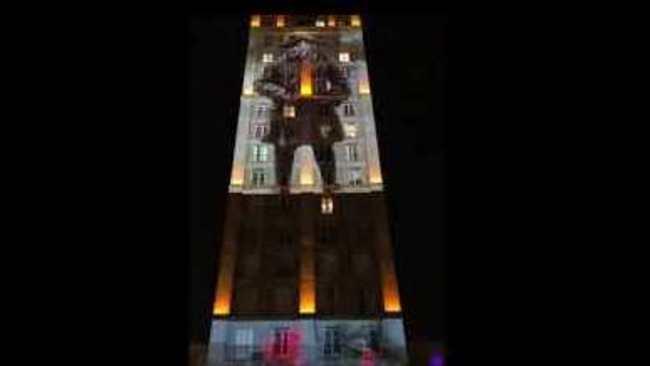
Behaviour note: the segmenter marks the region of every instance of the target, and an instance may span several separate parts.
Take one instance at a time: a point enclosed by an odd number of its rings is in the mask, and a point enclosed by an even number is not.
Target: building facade
[[[397,280],[394,268],[368,73],[366,64],[360,16],[351,15],[301,16],[295,15],[253,15],[251,19],[249,40],[219,268],[208,353],[207,365],[407,365],[407,352]]]

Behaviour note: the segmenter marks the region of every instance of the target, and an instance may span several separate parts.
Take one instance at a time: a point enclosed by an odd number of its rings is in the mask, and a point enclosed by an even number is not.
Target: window
[[[343,105],[343,108],[344,116],[352,116],[355,114],[354,107],[351,103],[347,103]]]
[[[252,185],[257,187],[262,186],[264,186],[266,182],[266,172],[262,169],[253,169],[252,176]]]
[[[361,170],[359,169],[354,169],[349,172],[349,184],[353,186],[355,186],[362,185]]]
[[[266,124],[257,124],[253,125],[252,131],[254,138],[259,139],[263,138],[268,133],[270,129],[268,125]]]
[[[344,132],[346,137],[349,138],[356,138],[357,136],[357,126],[354,124],[348,123],[344,125]]]
[[[260,15],[253,15],[251,18],[251,27],[260,27],[261,19]]]
[[[326,327],[325,331],[323,355],[328,358],[335,358],[341,356],[341,350],[340,329],[337,327]]]
[[[366,338],[366,343],[372,350],[377,351],[379,350],[380,345],[379,336],[379,332],[377,328],[375,327],[370,327],[369,326],[368,331]]]
[[[264,53],[263,56],[263,62],[265,63],[269,63],[273,62],[273,54],[271,53]]]
[[[359,16],[358,15],[354,15],[352,16],[351,17],[351,26],[356,27],[360,27],[361,25],[361,21]]]
[[[279,356],[287,354],[289,349],[288,339],[289,333],[289,328],[283,327],[281,328],[276,328],[274,334],[273,351],[274,355]]]
[[[276,21],[276,25],[279,29],[280,28],[285,26],[285,17],[282,15],[278,15]]]
[[[342,52],[340,53],[339,54],[339,61],[342,62],[350,62],[350,54],[347,52]]]
[[[291,118],[295,117],[295,108],[296,107],[292,106],[285,105],[283,108],[283,114],[285,118]]]
[[[326,116],[328,115],[330,110],[329,111],[329,106],[325,104],[319,106],[319,111],[321,116]]]
[[[349,144],[345,145],[346,156],[348,161],[358,161],[358,156],[357,145],[355,144]]]
[[[337,239],[337,233],[336,228],[331,220],[323,220],[319,226],[318,231],[318,239],[320,244],[327,246],[327,244],[335,243]],[[333,210],[333,203],[332,208]]]
[[[346,79],[350,76],[349,75],[348,68],[345,66],[340,66],[339,69],[342,77]]]
[[[331,197],[323,197],[322,200],[321,205],[321,209],[323,214],[332,214],[333,212],[333,201]]]
[[[247,360],[252,358],[253,344],[253,329],[237,329],[235,333],[235,341],[234,358],[237,360]]]
[[[328,26],[331,27],[335,27],[336,25],[336,18],[333,16],[329,16],[328,19]]]
[[[252,148],[252,161],[255,162],[266,162],[268,159],[268,146],[264,145],[253,145]]]
[[[320,20],[316,20],[316,27],[325,27],[325,22],[326,21],[318,19]]]
[[[274,39],[272,35],[266,35],[264,39],[264,45],[268,47],[269,46],[272,44]]]
[[[269,112],[269,106],[265,105],[257,105],[255,108],[254,118],[259,121],[262,120],[266,120],[268,116]]]

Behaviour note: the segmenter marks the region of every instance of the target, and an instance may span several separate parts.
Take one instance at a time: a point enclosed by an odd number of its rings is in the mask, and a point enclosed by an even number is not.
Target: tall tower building
[[[219,265],[207,365],[407,365],[406,343],[385,204],[370,86],[362,36],[361,19],[358,15],[253,15],[250,20],[250,32],[224,230]]]

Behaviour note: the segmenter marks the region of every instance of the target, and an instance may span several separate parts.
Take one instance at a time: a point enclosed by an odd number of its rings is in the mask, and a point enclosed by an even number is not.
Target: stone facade
[[[222,243],[207,365],[407,365],[407,352],[385,202],[360,21],[359,17],[253,16],[251,29],[224,233]],[[331,146],[335,163],[337,187],[323,196],[322,145],[315,150],[310,141],[319,139],[318,128],[307,127],[295,152],[289,174],[289,191],[279,194],[274,150],[281,140],[276,129],[273,139],[265,139],[271,127],[284,128],[283,123],[311,124],[316,118],[339,124],[345,137]],[[295,115],[319,109],[290,108],[291,95],[299,86],[280,80],[300,76],[300,88],[304,88],[303,71],[340,66],[340,71],[322,74],[339,81],[342,74],[348,84],[343,101],[337,101],[334,117],[328,103],[320,115]],[[306,37],[320,48],[315,60],[328,59],[300,71],[302,66],[273,64],[287,55],[287,47]],[[312,95],[298,95],[300,107],[330,97],[331,81],[315,71],[307,82],[314,82]],[[302,131],[300,127],[288,125],[290,131]],[[300,70],[278,71],[286,66]],[[264,83],[258,83],[267,69]],[[275,98],[278,92],[288,99]]]

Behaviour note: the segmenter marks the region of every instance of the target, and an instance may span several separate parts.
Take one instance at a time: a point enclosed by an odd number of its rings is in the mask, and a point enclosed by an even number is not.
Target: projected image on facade
[[[364,192],[381,190],[382,182],[371,97],[361,31],[359,27],[360,21],[343,23],[335,18],[300,24],[297,20],[285,17],[278,27],[277,19],[273,24],[262,25],[264,18],[259,19],[259,27],[253,20],[243,88],[238,135],[232,174],[230,191],[257,194],[317,192],[327,191]]]
[[[280,45],[280,52],[276,62],[264,68],[263,77],[255,82],[255,89],[258,93],[271,99],[273,103],[270,120],[270,131],[261,142],[270,143],[275,147],[275,163],[276,183],[282,187],[287,187],[293,163],[293,156],[296,148],[306,145],[312,147],[320,173],[323,185],[327,187],[335,184],[335,164],[332,147],[335,142],[343,141],[344,137],[343,129],[335,109],[350,96],[348,81],[343,75],[338,64],[333,58],[337,48],[327,45],[322,41],[316,41],[313,37],[305,36],[290,36],[287,41]]]

